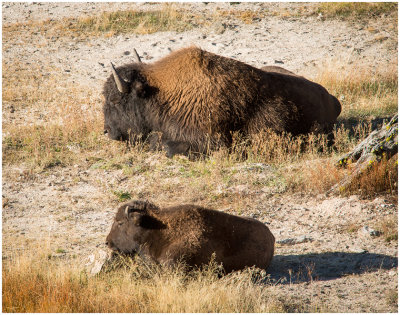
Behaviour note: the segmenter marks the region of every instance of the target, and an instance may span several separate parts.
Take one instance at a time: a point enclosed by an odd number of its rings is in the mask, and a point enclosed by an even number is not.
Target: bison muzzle
[[[172,265],[178,262],[183,262],[189,267],[199,267],[210,262],[211,257],[215,257],[216,263],[222,263],[224,270],[228,272],[254,266],[263,269],[267,268],[273,256],[274,250],[274,237],[266,225],[254,219],[232,215],[222,212],[208,209],[193,205],[183,205],[166,208],[160,208],[148,202],[138,201],[130,201],[119,208],[110,232],[106,239],[106,243],[111,250],[130,255],[137,254],[147,260],[161,264]]]

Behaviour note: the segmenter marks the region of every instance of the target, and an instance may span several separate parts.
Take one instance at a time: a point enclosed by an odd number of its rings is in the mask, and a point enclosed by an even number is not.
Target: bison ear
[[[132,90],[135,91],[137,96],[141,98],[145,98],[149,93],[148,92],[149,90],[147,84],[140,81],[135,81],[132,85]]]
[[[142,220],[144,215],[140,213],[136,212],[134,212],[131,217],[133,223],[137,226],[141,226],[142,224]]]
[[[137,211],[140,210],[133,207],[127,206],[126,205],[125,211],[125,215],[128,220],[131,219],[134,224],[138,226],[140,226],[142,221],[143,214]]]

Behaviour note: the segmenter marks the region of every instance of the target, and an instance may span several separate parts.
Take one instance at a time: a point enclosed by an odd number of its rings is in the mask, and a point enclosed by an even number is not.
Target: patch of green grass
[[[124,191],[112,191],[113,194],[117,197],[119,202],[122,202],[132,199],[132,197],[131,193]]]

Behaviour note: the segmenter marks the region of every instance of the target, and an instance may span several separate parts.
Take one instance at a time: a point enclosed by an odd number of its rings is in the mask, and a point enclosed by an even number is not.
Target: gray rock
[[[93,276],[99,273],[102,269],[105,264],[110,258],[110,256],[106,251],[99,249],[94,253],[88,256],[85,262],[85,268],[88,272],[89,274]]]
[[[369,136],[356,146],[354,150],[346,154],[338,160],[338,165],[345,166],[356,161],[356,165],[360,165],[366,162],[375,161],[380,161],[385,155],[388,159],[398,152],[398,115],[396,114],[390,121],[389,123],[385,125],[379,130],[372,131]]]
[[[375,130],[365,139],[355,147],[355,149],[340,158],[336,164],[340,167],[345,167],[351,163],[355,163],[352,173],[337,184],[327,191],[327,194],[339,192],[346,189],[350,184],[364,172],[369,169],[373,163],[377,162],[379,163],[383,158],[389,159],[393,156],[398,153],[398,115],[396,114],[390,121],[388,124],[382,126],[381,130]]]
[[[381,232],[373,229],[367,226],[364,226],[361,230],[363,233],[368,235],[376,237],[377,236],[381,235]]]

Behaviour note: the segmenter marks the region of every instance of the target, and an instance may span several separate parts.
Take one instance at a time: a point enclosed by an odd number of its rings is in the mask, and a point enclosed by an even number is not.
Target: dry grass
[[[188,12],[177,9],[173,4],[165,4],[163,9],[158,11],[150,11],[146,12],[136,11],[128,11],[106,12],[94,17],[81,18],[76,21],[76,23],[70,22],[75,32],[84,32],[91,35],[97,35],[106,33],[108,36],[112,36],[116,34],[133,32],[139,34],[149,34],[162,31],[174,31],[181,32],[193,28],[192,19],[195,17]]]
[[[390,242],[392,241],[397,242],[398,240],[398,220],[397,215],[391,215],[380,220],[376,223],[375,228],[382,233],[381,235],[385,240],[386,242]]]
[[[51,19],[43,21],[33,21],[3,25],[3,33],[4,39],[17,36],[28,29],[31,34],[45,34],[45,38],[55,38],[59,39],[65,37],[68,39],[81,40],[93,36],[103,36],[110,37],[115,35],[127,33],[146,34],[150,34],[155,32],[172,31],[181,32],[189,30],[195,26],[197,19],[194,15],[187,11],[179,9],[173,4],[166,3],[161,10],[147,11],[136,11],[132,10],[109,12],[104,12],[94,16],[75,18],[64,18],[60,20],[55,20]]]
[[[398,5],[394,2],[382,2],[378,3],[370,2],[326,2],[322,3],[319,3],[315,9],[315,15],[320,13],[329,18],[340,18],[344,19],[355,18],[365,18],[378,17],[384,14],[392,14],[393,12],[397,12]]]
[[[23,68],[18,63],[14,64],[3,64],[3,165],[24,163],[27,167],[33,170],[40,171],[46,168],[58,165],[70,165],[88,157],[107,146],[112,150],[123,150],[125,146],[120,143],[112,143],[102,136],[103,122],[101,111],[101,98],[93,93],[92,89],[66,82],[62,75],[62,71],[58,69],[44,69],[40,71],[34,65],[30,68]],[[9,112],[8,106],[12,106],[17,115],[12,116]],[[57,83],[64,81],[63,86]]]
[[[393,60],[393,67],[385,69],[379,69],[373,73],[369,70],[354,64],[345,67],[336,61],[327,62],[323,68],[315,78],[315,81],[324,86],[328,91],[339,99],[342,105],[342,112],[340,115],[340,119],[357,118],[366,118],[386,116],[391,116],[398,112],[398,97],[397,92],[398,82],[397,61]]]
[[[261,276],[258,281],[254,280],[254,270],[249,269],[239,273],[231,274],[220,279],[218,277],[218,266],[212,263],[201,270],[185,273],[182,267],[171,269],[152,266],[126,259],[119,263],[120,267],[95,277],[89,277],[84,270],[79,268],[76,262],[60,261],[48,255],[48,251],[39,247],[35,253],[26,253],[14,256],[11,262],[4,262],[2,271],[3,287],[2,307],[4,312],[97,312],[101,313],[112,312],[223,312],[286,312],[285,304],[274,297],[274,287],[267,284],[262,286],[260,280],[269,281]]]
[[[349,172],[343,169],[338,169],[335,165],[335,159],[329,158],[320,158],[322,159],[317,159],[306,161],[292,165],[288,168],[282,170],[282,174],[286,179],[288,187],[291,191],[303,191],[315,193],[322,193],[327,191],[335,184],[344,178]]]
[[[388,160],[384,159],[380,162],[374,162],[369,168],[369,169],[363,172],[350,183],[342,193],[346,195],[353,194],[359,194],[364,197],[372,198],[379,194],[389,194],[397,197],[398,185],[398,156],[397,154]]]

